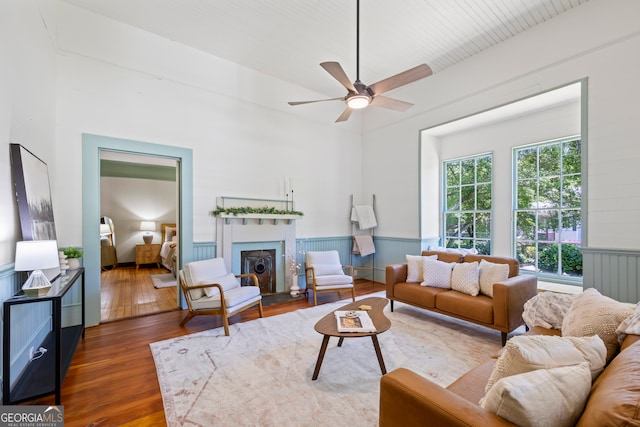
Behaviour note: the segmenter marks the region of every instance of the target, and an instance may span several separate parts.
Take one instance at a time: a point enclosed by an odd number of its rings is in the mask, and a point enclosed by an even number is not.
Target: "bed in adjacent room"
[[[172,272],[175,277],[177,274],[177,234],[176,223],[172,224],[161,224],[162,245],[160,253],[161,260],[161,264],[166,268]]]

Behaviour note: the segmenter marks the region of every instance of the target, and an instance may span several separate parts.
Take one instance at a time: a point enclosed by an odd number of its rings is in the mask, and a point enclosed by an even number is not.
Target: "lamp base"
[[[51,288],[51,284],[44,274],[39,270],[34,270],[24,284],[22,288],[23,292],[28,296],[33,297],[45,295],[48,293]]]
[[[151,244],[153,240],[153,235],[151,234],[147,234],[143,235],[144,244]]]

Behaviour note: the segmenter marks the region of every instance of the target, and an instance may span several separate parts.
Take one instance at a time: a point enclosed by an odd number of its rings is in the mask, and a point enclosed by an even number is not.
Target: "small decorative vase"
[[[68,264],[68,268],[71,270],[76,270],[80,268],[81,267],[79,258],[67,258]]]
[[[298,285],[298,275],[293,273],[292,278],[292,284],[290,288],[290,295],[293,297],[297,297],[299,294],[300,289]]]

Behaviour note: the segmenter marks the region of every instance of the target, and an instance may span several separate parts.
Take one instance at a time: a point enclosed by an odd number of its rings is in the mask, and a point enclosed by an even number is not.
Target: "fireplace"
[[[242,256],[242,251],[270,251],[271,259],[270,269],[271,280],[269,289],[263,288],[267,282],[260,282],[262,293],[280,293],[287,292],[292,279],[292,273],[286,266],[289,258],[296,255],[296,232],[295,219],[300,218],[296,215],[258,214],[236,215],[219,216],[216,221],[216,256],[224,258],[228,270],[238,274],[245,271]],[[269,267],[265,264],[265,273]],[[261,272],[263,267],[259,266]],[[259,275],[254,270],[254,274]]]
[[[251,273],[256,274],[260,289],[262,295],[276,293],[276,249],[261,249],[259,250],[245,250],[240,252],[241,262],[241,274],[247,274]],[[248,277],[240,279],[242,286],[246,286],[253,285],[252,280]]]

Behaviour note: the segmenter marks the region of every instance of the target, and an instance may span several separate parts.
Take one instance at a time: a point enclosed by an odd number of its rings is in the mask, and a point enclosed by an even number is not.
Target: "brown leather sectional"
[[[472,296],[454,290],[421,286],[417,283],[407,283],[407,264],[396,264],[386,266],[386,296],[391,302],[391,310],[393,311],[395,301],[401,302],[457,318],[500,331],[503,346],[506,342],[507,334],[525,323],[522,318],[524,303],[537,294],[537,278],[532,275],[519,275],[519,263],[514,258],[479,255],[463,255],[447,252],[423,251],[422,256],[438,255],[438,259],[445,262],[469,262],[485,260],[494,263],[503,263],[509,265],[509,279],[493,284],[493,298],[484,295]]]
[[[497,358],[493,358],[468,372],[446,388],[442,387],[407,369],[399,368],[383,376],[380,385],[379,427],[453,426],[472,426],[483,427],[515,425],[479,406],[479,401],[484,395],[485,386],[491,374]],[[622,344],[620,353],[609,363],[593,384],[587,402],[577,425],[579,427],[624,426],[640,426],[640,344],[638,335],[628,335]],[[538,327],[534,327],[527,334],[561,335],[560,331]]]

